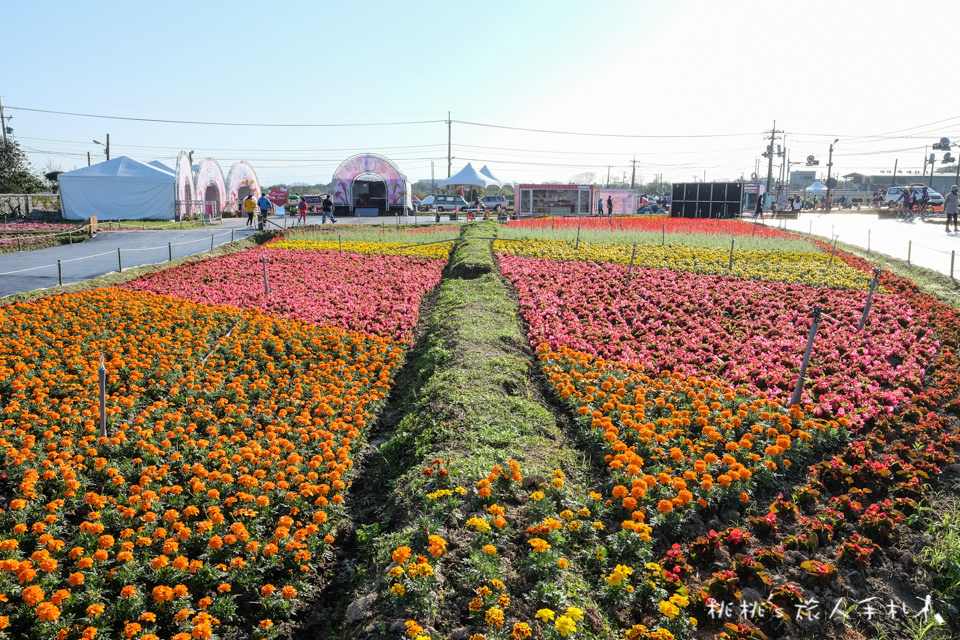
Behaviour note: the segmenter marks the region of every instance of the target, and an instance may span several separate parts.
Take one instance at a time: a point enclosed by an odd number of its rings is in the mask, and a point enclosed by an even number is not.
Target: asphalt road
[[[58,264],[59,259],[63,284],[72,284],[118,271],[124,269],[165,262],[171,257],[175,259],[203,253],[211,249],[211,238],[215,247],[256,233],[255,229],[246,226],[246,218],[225,218],[221,224],[200,229],[161,231],[110,231],[106,225],[89,241],[76,244],[14,253],[0,254],[0,298],[18,293],[53,287],[59,285]],[[434,223],[435,216],[401,217],[340,217],[337,223],[347,225],[392,223]],[[293,226],[297,218],[289,216],[285,218],[271,217],[269,228]],[[309,215],[307,224],[318,224],[322,218],[318,215]]]
[[[877,214],[833,213],[802,213],[798,220],[785,220],[786,229],[806,232],[832,239],[835,235],[842,242],[904,260],[910,259],[912,263],[950,276],[952,251],[960,255],[960,233],[945,232],[945,218],[941,218],[935,223],[924,223],[917,220],[911,223],[887,219],[878,221]],[[960,260],[955,260],[955,275],[960,276]],[[745,221],[749,222],[750,218],[746,216]]]

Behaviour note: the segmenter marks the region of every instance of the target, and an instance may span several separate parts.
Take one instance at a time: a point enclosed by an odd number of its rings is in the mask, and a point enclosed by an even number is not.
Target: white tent
[[[135,220],[168,220],[174,218],[174,202],[176,194],[176,176],[171,171],[137,161],[125,156],[121,156],[105,162],[61,174],[58,179],[64,219],[81,220],[96,216],[102,220],[120,219]]]
[[[490,186],[500,186],[499,181],[489,176],[482,174],[472,167],[472,163],[468,163],[463,169],[456,174],[446,179],[441,180],[436,183],[442,187],[453,185],[465,185],[480,186],[486,188]]]
[[[480,170],[480,174],[481,174],[495,181],[498,187],[503,187],[503,181],[494,176],[486,164]]]
[[[827,187],[818,181],[816,181],[809,186],[804,189],[808,192],[818,193],[827,192]]]

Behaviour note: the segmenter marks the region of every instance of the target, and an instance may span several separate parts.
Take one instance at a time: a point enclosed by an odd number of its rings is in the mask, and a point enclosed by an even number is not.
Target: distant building
[[[914,183],[922,183],[941,193],[949,192],[951,185],[957,184],[955,172],[943,174],[935,174],[932,179],[929,175],[898,174],[894,179],[893,174],[881,174],[869,175],[858,173],[852,173],[842,176],[843,179],[849,180],[854,188],[863,191],[873,191],[877,189],[900,185],[908,185]]]

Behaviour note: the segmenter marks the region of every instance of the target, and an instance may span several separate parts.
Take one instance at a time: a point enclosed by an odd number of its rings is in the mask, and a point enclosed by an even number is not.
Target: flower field
[[[676,371],[685,375],[720,376],[734,384],[769,393],[772,399],[789,400],[808,335],[813,305],[818,305],[832,318],[821,325],[809,377],[813,382],[804,400],[815,404],[817,414],[848,416],[856,423],[891,411],[920,388],[921,379],[938,346],[923,314],[905,313],[903,301],[894,296],[878,296],[863,332],[856,331],[866,296],[862,291],[815,288],[807,285],[703,275],[660,269],[637,269],[629,285],[622,265],[555,261],[501,255],[501,269],[517,290],[533,344],[547,344],[553,349],[564,347],[612,359],[638,363],[649,368]]]
[[[260,309],[271,314],[383,336],[398,340],[409,340],[417,322],[420,297],[439,282],[444,260],[376,254],[372,256],[331,250],[269,248],[262,251],[247,251],[163,271],[130,283],[128,287],[134,290],[172,296],[211,304]],[[264,285],[264,260],[270,293],[266,293]]]
[[[918,592],[918,564],[900,566],[901,549],[915,549],[943,470],[957,466],[960,314],[894,274],[883,272],[863,330],[857,331],[874,265],[826,245],[746,223],[626,218],[521,220],[491,242],[496,223],[461,229],[298,230],[266,245],[141,276],[122,285],[0,306],[0,638],[242,638],[343,637],[424,640],[648,640],[814,638],[843,630],[801,612],[819,600],[886,598]],[[799,404],[790,406],[816,306],[823,310]],[[104,356],[106,436],[101,436],[98,370]],[[460,277],[444,270],[454,241],[465,264]],[[729,269],[729,235],[745,239]],[[433,290],[426,318],[419,318],[424,296]],[[950,617],[943,599],[931,605]],[[890,620],[887,633],[906,633]]]

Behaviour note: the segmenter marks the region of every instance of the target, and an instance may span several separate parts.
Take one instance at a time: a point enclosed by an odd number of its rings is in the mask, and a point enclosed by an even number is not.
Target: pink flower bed
[[[258,309],[280,316],[368,333],[399,340],[410,340],[417,321],[421,297],[438,284],[445,261],[411,257],[362,255],[329,251],[267,249],[246,251],[158,272],[128,283],[127,288],[212,304]],[[270,294],[265,296],[261,257],[265,255]]]
[[[62,223],[28,222],[15,222],[11,223],[0,223],[0,231],[48,231],[52,232],[59,231],[76,230],[80,229],[84,225],[78,225]]]
[[[810,327],[812,306],[819,305],[829,317],[821,322],[807,374],[803,403],[814,402],[816,415],[846,415],[855,426],[870,418],[889,411],[921,389],[921,380],[939,345],[924,314],[917,313],[898,295],[875,295],[870,316],[862,334],[855,331],[867,296],[863,291],[819,289],[800,284],[748,280],[655,269],[634,269],[630,287],[625,287],[626,268],[620,265],[567,262],[499,255],[502,272],[514,285],[530,329],[528,336],[534,346],[544,343],[554,350],[565,347],[611,359],[630,361],[659,370],[665,369],[693,375],[719,377],[788,402],[792,394]]]

